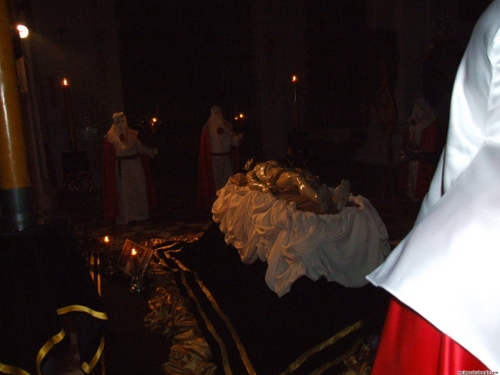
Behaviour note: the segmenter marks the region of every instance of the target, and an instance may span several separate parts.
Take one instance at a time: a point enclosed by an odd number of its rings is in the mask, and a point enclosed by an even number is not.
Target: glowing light
[[[240,113],[239,116],[239,118],[244,118],[244,114],[242,113]]]
[[[110,242],[110,240],[108,236],[105,236],[104,238],[104,242],[107,246]]]
[[[298,77],[294,75],[292,77],[292,82],[297,82],[298,81]]]
[[[131,255],[134,256],[138,255],[137,254],[137,252],[135,248],[134,247],[131,251]]]
[[[25,39],[23,38],[27,38],[29,34],[29,30],[25,25],[19,24],[16,27],[17,31],[18,30],[20,38]]]
[[[69,86],[69,83],[67,79],[65,78],[64,77],[62,84],[64,86]]]

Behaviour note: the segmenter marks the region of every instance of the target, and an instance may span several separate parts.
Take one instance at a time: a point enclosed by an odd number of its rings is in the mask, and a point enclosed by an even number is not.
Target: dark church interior
[[[259,163],[275,159],[288,168],[307,169],[331,189],[348,179],[351,193],[373,208],[389,252],[411,231],[446,139],[450,101],[455,74],[476,21],[491,0],[333,0],[226,0],[212,1],[112,0],[68,1],[0,0],[0,80],[2,104],[0,177],[1,241],[0,260],[0,374],[101,375],[210,374],[303,374],[368,375],[384,323],[390,294],[368,283],[353,287],[336,281],[299,275],[285,294],[279,295],[268,286],[268,263],[261,258],[246,264],[218,219],[215,207],[198,207],[202,131],[214,105],[219,105],[226,121],[241,135],[233,162],[234,174],[245,174],[244,163],[251,157]],[[106,214],[106,177],[102,144],[116,114],[122,112],[142,145],[157,152],[147,163],[157,199],[147,219],[118,224]],[[417,98],[424,98],[433,115],[434,137],[422,183],[410,192],[407,151],[410,120]],[[142,251],[140,277],[130,245]],[[30,33],[24,39],[15,28],[22,22]]]

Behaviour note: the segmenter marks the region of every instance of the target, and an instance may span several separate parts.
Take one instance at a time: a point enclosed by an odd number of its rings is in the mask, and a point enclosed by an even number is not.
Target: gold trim
[[[98,294],[101,298],[101,262],[100,255],[101,254],[97,253],[97,279],[96,286]]]
[[[226,351],[225,345],[215,331],[215,329],[202,310],[197,299],[194,295],[185,278],[184,272],[191,272],[194,276],[196,281],[212,305],[214,309],[226,325],[238,349],[241,359],[250,375],[255,375],[256,373],[241,341],[229,318],[223,313],[215,299],[198,275],[197,272],[189,270],[182,262],[165,252],[164,255],[176,263],[181,270],[182,281],[186,288],[190,296],[195,302],[198,308],[199,313],[203,318],[209,330],[220,345],[223,356],[224,369],[226,374],[231,374],[231,370],[229,366],[228,360],[225,356],[227,352]],[[308,358],[330,346],[351,333],[358,330],[365,325],[364,320],[361,320],[343,329],[333,336],[306,351],[289,366],[287,370],[279,375],[289,375],[296,371]],[[315,370],[314,374],[320,375],[329,368],[337,364],[346,358],[345,356],[352,352],[352,348],[332,361],[326,363],[318,369]]]
[[[95,283],[95,274],[96,274],[95,270],[96,260],[95,262],[95,257],[97,253],[93,252],[91,252],[89,256],[89,264],[90,268],[89,272],[92,279]]]
[[[37,371],[38,375],[42,375],[40,365],[43,360],[50,350],[57,344],[63,340],[66,334],[63,328],[59,333],[54,336],[44,344],[38,353],[36,363]]]
[[[2,373],[14,375],[30,375],[28,372],[22,369],[15,366],[6,365],[1,363],[0,364],[0,370]]]
[[[226,326],[230,332],[232,338],[240,354],[240,357],[244,365],[247,370],[248,374],[255,375],[256,373],[254,369],[243,345],[239,337],[230,320],[223,312],[220,308],[215,299],[203,282],[199,277],[197,273],[189,270],[182,262],[167,253],[163,253],[169,258],[177,264],[181,270],[191,272],[194,276],[196,281],[205,295],[208,299],[219,316],[224,322]]]
[[[233,326],[231,321],[223,312],[220,308],[215,299],[203,282],[198,276],[197,272],[193,272],[195,279],[204,293],[211,303],[214,309],[226,325],[237,347],[240,354],[241,359],[245,366],[247,370],[248,374],[254,375],[256,373],[254,369],[243,345],[236,331]]]
[[[308,350],[304,353],[288,367],[288,369],[280,375],[288,375],[292,373],[298,369],[306,360],[314,354],[320,351],[333,344],[339,340],[345,337],[349,334],[359,329],[365,325],[364,321],[360,320],[352,325],[345,328],[333,336]]]
[[[224,370],[225,375],[232,375],[232,371],[230,367],[229,359],[227,349],[223,341],[217,333],[215,328],[202,308],[199,301],[194,294],[192,290],[188,284],[185,276],[185,272],[181,270],[180,273],[182,281],[190,297],[195,303],[197,307],[199,313],[203,318],[208,329],[214,338],[218,343],[221,351]]]
[[[87,374],[91,372],[94,368],[98,362],[103,352],[105,346],[105,342],[104,337],[101,337],[100,345],[99,346],[89,365],[87,362],[83,362],[81,366],[82,370]]]
[[[107,314],[103,312],[96,311],[88,307],[81,305],[70,305],[65,307],[59,308],[55,311],[58,315],[62,315],[71,312],[83,312],[88,314],[92,316],[97,319],[104,320],[108,320]]]
[[[309,374],[311,375],[320,375],[324,373],[325,371],[347,359],[351,356],[355,354],[359,346],[362,342],[362,340],[358,339],[352,346],[351,348],[342,354],[338,357],[331,361],[327,362],[321,366]]]

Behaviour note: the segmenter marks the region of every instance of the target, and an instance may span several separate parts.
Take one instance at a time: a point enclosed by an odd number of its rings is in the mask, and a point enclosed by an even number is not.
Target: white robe
[[[119,215],[116,219],[116,225],[125,225],[132,221],[141,221],[149,219],[149,210],[147,196],[146,183],[144,171],[141,159],[137,156],[137,158],[116,160],[116,173],[118,196]],[[123,143],[120,139],[120,130],[114,125],[112,125],[105,137],[115,148],[115,157],[129,157],[143,153],[153,157],[153,151],[141,143],[137,138],[137,131],[128,128],[128,141]]]
[[[495,0],[488,8],[477,23],[457,73],[452,97],[448,138],[435,175],[414,227],[409,234],[391,254],[385,262],[367,277],[373,284],[384,288],[470,352],[492,370],[500,371],[500,280],[499,276],[500,258],[500,17],[500,0]]]
[[[238,140],[237,135],[233,132],[232,125],[223,119],[222,115],[212,115],[204,126],[208,132],[210,144],[210,150],[212,154],[212,166],[216,191],[223,187],[234,173],[231,156],[231,146],[238,146]]]

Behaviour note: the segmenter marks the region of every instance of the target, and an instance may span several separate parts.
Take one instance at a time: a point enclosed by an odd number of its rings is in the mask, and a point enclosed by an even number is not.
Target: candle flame
[[[64,86],[69,86],[69,84],[66,78],[64,78],[62,84]]]
[[[137,252],[134,247],[131,251],[131,255],[133,256],[137,255]]]
[[[292,76],[292,82],[297,82],[298,80],[297,76],[293,75],[295,76]]]
[[[108,236],[105,236],[104,239],[105,244],[106,243],[110,242],[110,240]]]
[[[240,113],[239,116],[240,118],[244,118],[244,114],[242,113]]]

